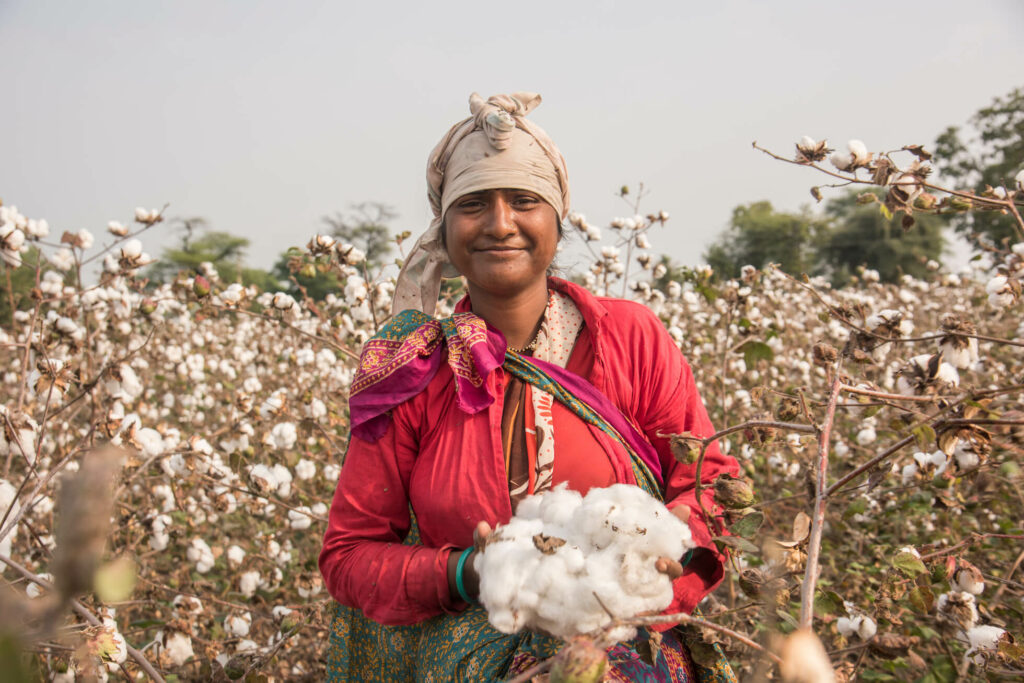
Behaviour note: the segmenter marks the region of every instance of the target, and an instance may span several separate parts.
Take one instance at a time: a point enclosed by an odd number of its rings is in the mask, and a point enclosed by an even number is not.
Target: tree
[[[271,274],[261,269],[251,268],[244,265],[245,252],[250,243],[249,239],[221,231],[206,231],[207,223],[203,218],[177,219],[183,234],[179,248],[164,249],[161,259],[150,269],[149,277],[156,281],[167,281],[174,278],[179,272],[201,273],[203,263],[210,262],[224,282],[240,282],[246,286],[255,285],[261,289],[274,291],[278,286],[278,282]]]
[[[13,320],[13,311],[18,310],[27,310],[34,302],[31,296],[31,290],[36,286],[36,266],[41,265],[40,275],[52,269],[40,250],[33,245],[28,247],[27,252],[20,254],[23,266],[17,267],[9,266],[0,261],[0,325],[10,325]]]
[[[1016,88],[1003,97],[996,97],[990,106],[981,109],[969,120],[973,129],[966,140],[961,137],[961,128],[952,125],[936,139],[936,163],[941,174],[962,189],[971,189],[980,194],[988,186],[1012,189],[1015,175],[1024,167],[1024,88]],[[953,227],[977,244],[977,238],[970,235],[981,235],[998,244],[1004,238],[1016,239],[1012,224],[1013,218],[996,212],[975,211],[957,215],[951,218]]]
[[[812,240],[819,227],[819,221],[807,213],[789,213],[776,211],[768,201],[759,201],[734,208],[729,228],[706,250],[704,258],[719,277],[737,277],[742,267],[747,264],[760,268],[770,263],[777,263],[787,272],[797,274],[811,271],[815,263],[815,255]]]
[[[345,286],[339,281],[338,273],[333,269],[326,269],[317,263],[317,259],[313,258],[297,247],[293,247],[281,254],[273,266],[272,273],[281,283],[287,283],[282,289],[296,297],[304,290],[306,296],[318,301],[323,299],[330,293],[339,294]]]
[[[883,281],[896,282],[905,273],[921,278],[927,274],[927,263],[929,259],[939,260],[945,246],[943,234],[944,221],[936,216],[923,213],[914,213],[915,223],[910,229],[904,230],[901,225],[902,213],[888,218],[881,205],[873,199],[867,203],[859,197],[869,197],[866,193],[852,191],[828,201],[826,205],[827,226],[818,232],[816,243],[816,255],[819,267],[817,272],[828,274],[836,285],[844,284],[860,265],[876,270]]]
[[[365,253],[368,268],[375,269],[382,265],[385,258],[391,253],[393,241],[387,224],[398,217],[391,207],[385,204],[376,202],[365,202],[353,205],[348,215],[337,212],[332,216],[326,216],[322,219],[331,229],[330,234],[340,240],[354,245]]]

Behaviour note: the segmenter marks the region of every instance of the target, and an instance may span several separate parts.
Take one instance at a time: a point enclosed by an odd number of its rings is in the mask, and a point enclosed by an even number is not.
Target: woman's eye
[[[515,198],[514,203],[518,206],[524,207],[528,207],[533,206],[539,203],[539,201],[537,198],[530,195],[522,195]]]

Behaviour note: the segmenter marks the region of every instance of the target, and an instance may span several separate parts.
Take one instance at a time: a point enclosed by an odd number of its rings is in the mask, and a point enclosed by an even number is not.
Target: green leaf
[[[849,519],[855,515],[864,513],[867,509],[867,500],[864,498],[857,498],[847,507],[843,514],[843,519]]]
[[[764,520],[765,516],[761,511],[752,511],[738,520],[730,526],[730,531],[734,534],[741,537],[749,539],[754,535],[761,526]]]
[[[917,683],[954,683],[957,679],[957,671],[951,659],[948,655],[942,655],[933,659],[930,663],[930,667],[927,673],[915,682]]]
[[[844,602],[841,596],[833,591],[818,591],[814,599],[814,607],[816,613],[828,615],[834,615],[845,611]]]
[[[759,548],[749,541],[739,536],[717,536],[712,539],[720,546],[727,546],[744,552],[757,553]]]
[[[763,342],[754,340],[748,340],[738,347],[737,351],[742,352],[748,369],[754,369],[759,360],[773,361],[774,357],[774,353],[769,345]]]
[[[911,552],[905,551],[896,555],[892,560],[892,565],[907,575],[913,577],[928,571],[921,559]]]
[[[931,451],[936,441],[936,434],[934,429],[928,424],[920,424],[913,431],[918,447],[922,451]]]

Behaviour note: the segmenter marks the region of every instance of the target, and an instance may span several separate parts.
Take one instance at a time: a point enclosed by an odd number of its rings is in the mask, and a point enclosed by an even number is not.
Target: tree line
[[[979,251],[1012,238],[1011,217],[992,212],[915,213],[917,221],[909,229],[885,210],[878,193],[849,191],[825,202],[821,213],[805,208],[795,212],[776,210],[769,201],[756,201],[735,207],[726,230],[705,250],[704,258],[720,278],[736,277],[745,264],[760,268],[774,262],[791,274],[825,275],[837,286],[845,285],[862,266],[877,271],[882,281],[894,282],[904,275],[925,276],[931,261],[940,261],[947,244],[944,231],[949,226]],[[179,245],[167,249],[146,274],[153,283],[171,281],[180,272],[201,273],[204,263],[211,263],[222,280],[319,298],[341,289],[335,275],[321,270],[296,247],[282,253],[269,271],[246,265],[247,238],[212,229],[203,218],[178,219],[171,222],[182,233]],[[967,127],[950,126],[935,140],[935,167],[948,184],[982,193],[988,188],[1013,187],[1015,174],[1024,168],[1024,88],[1017,88],[974,113]],[[388,226],[397,216],[387,204],[369,202],[353,206],[349,212],[324,217],[325,232],[364,251],[368,270],[375,271],[389,259],[396,243]],[[0,322],[8,322],[18,302],[29,303],[24,295],[36,284],[34,274],[27,269],[7,269],[7,276],[0,281]],[[668,277],[678,270],[667,260]],[[27,253],[26,263],[38,261]]]

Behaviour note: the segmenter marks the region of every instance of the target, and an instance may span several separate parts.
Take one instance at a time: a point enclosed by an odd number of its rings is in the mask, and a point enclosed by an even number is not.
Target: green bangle
[[[467,593],[463,581],[463,572],[466,560],[475,548],[469,547],[462,552],[459,558],[456,569],[456,576],[455,581],[457,590],[462,600],[467,603],[472,604],[477,603]]]
[[[684,555],[681,561],[681,567],[686,567],[693,557],[694,553],[694,549],[691,549]]]

